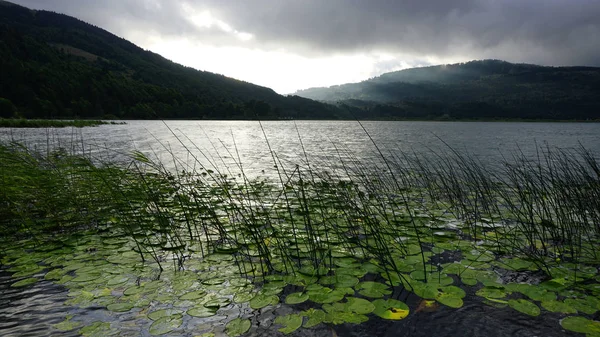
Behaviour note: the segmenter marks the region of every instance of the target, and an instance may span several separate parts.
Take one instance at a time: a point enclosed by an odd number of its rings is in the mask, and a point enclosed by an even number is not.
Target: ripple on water
[[[63,304],[67,299],[67,292],[65,288],[47,281],[41,281],[29,286],[21,288],[11,288],[10,285],[15,282],[10,273],[0,269],[0,335],[4,337],[20,336],[57,336],[59,332],[61,336],[78,336],[77,332],[63,333],[53,329],[52,325],[62,322],[66,316],[79,310]]]
[[[393,337],[397,336],[410,337],[453,337],[457,336],[490,337],[510,336],[515,337],[565,337],[582,335],[563,330],[558,323],[562,315],[547,312],[537,317],[530,317],[516,312],[509,308],[495,308],[482,303],[481,299],[471,295],[460,310],[441,306],[435,312],[415,312],[419,299],[412,294],[405,300],[414,312],[402,321],[390,321],[371,316],[368,322],[358,325],[344,324],[330,328],[322,324],[312,329],[299,329],[290,336],[296,337],[334,337]],[[79,336],[76,330],[69,332],[61,332],[51,326],[63,321],[68,314],[75,314],[82,322],[92,322],[97,320],[119,322],[121,336],[149,336],[147,332],[140,334],[142,329],[133,318],[127,315],[112,314],[100,307],[76,308],[63,304],[68,298],[66,288],[47,281],[41,281],[30,286],[21,288],[11,288],[10,285],[16,281],[5,271],[0,269],[0,337],[33,336]],[[263,336],[276,337],[287,336],[277,330],[278,326],[273,324],[275,317],[292,313],[293,309],[288,306],[283,305],[274,309],[263,311],[251,319],[254,327],[246,336],[256,337]],[[202,330],[200,326],[194,324],[196,330]],[[203,323],[210,324],[210,320]]]

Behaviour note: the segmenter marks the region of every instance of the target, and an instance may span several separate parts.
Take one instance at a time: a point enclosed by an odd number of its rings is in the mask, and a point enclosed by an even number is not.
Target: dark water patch
[[[578,336],[582,335],[562,330],[557,322],[561,317],[560,315],[549,313],[534,318],[526,315],[520,314],[509,308],[495,308],[479,302],[475,299],[469,299],[462,308],[457,309],[441,306],[434,312],[419,312],[409,315],[405,320],[393,321],[371,318],[368,322],[358,325],[352,325],[346,324],[334,327],[339,337],[361,337],[372,336],[389,337],[404,336],[408,337],[455,336],[488,337],[502,337],[506,336],[519,337],[555,337]]]
[[[10,273],[0,269],[0,335],[4,337],[19,336],[80,336],[76,331],[68,332],[61,332],[55,329],[52,325],[62,322],[68,314],[73,314],[80,310],[63,304],[68,299],[67,291],[64,287],[43,280],[27,287],[19,288],[11,288],[10,285],[15,282]]]

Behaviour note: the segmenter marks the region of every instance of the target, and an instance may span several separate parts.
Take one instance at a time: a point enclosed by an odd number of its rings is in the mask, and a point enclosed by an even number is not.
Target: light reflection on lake
[[[322,169],[339,168],[350,160],[357,159],[364,163],[377,162],[379,157],[369,135],[386,156],[400,156],[406,153],[426,154],[432,151],[443,154],[454,150],[477,158],[485,163],[496,163],[506,159],[510,160],[515,152],[522,153],[529,158],[535,158],[537,149],[542,147],[573,149],[581,145],[593,152],[596,157],[600,156],[600,123],[524,123],[502,122],[430,122],[366,121],[362,123],[368,135],[357,121],[263,121],[262,126],[256,121],[127,121],[127,125],[105,125],[87,128],[41,129],[0,129],[0,140],[15,140],[42,151],[49,147],[63,147],[69,150],[91,154],[101,161],[129,161],[128,155],[136,149],[173,168],[173,157],[190,164],[197,160],[210,169],[215,165],[220,172],[238,172],[240,164],[245,173],[252,177],[261,176],[263,170],[269,171],[275,165],[269,150],[269,145],[276,155],[276,160],[291,167],[304,163],[305,153],[313,167]]]

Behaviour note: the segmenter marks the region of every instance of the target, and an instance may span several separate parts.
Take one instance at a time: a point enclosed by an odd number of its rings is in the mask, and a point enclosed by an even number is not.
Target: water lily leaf
[[[117,275],[107,281],[107,285],[110,286],[114,286],[123,284],[129,281],[129,277],[120,275]]]
[[[304,327],[306,328],[310,328],[315,326],[323,322],[326,318],[326,313],[322,310],[312,308],[310,309],[301,313],[304,316],[308,317],[308,320],[304,323]]]
[[[16,268],[11,268],[11,272],[13,270],[19,270],[13,274],[12,277],[17,278],[34,275],[40,272],[45,269],[45,268],[46,267],[35,264],[32,264],[28,265],[20,266]]]
[[[233,337],[240,336],[247,332],[250,328],[251,327],[251,323],[249,319],[245,319],[237,318],[229,322],[226,326],[226,332],[228,336]]]
[[[221,298],[212,298],[205,301],[203,303],[204,306],[210,308],[218,308],[226,306],[231,302],[229,298],[223,297],[219,297]]]
[[[59,330],[64,332],[72,330],[80,327],[82,324],[81,322],[71,321],[71,320],[73,316],[72,315],[68,315],[65,320],[59,323],[53,325],[55,328]]]
[[[12,282],[11,287],[17,288],[20,287],[24,287],[35,283],[39,280],[36,278],[28,278],[21,280],[13,283]]]
[[[549,311],[554,312],[569,314],[576,314],[577,310],[571,307],[563,302],[555,300],[549,300],[547,301],[543,301],[541,302],[541,306],[545,309]]]
[[[183,311],[178,309],[172,308],[166,308],[168,309],[163,309],[157,310],[152,312],[147,315],[149,319],[155,321],[161,318],[169,316],[180,315],[184,312]]]
[[[354,276],[359,278],[362,277],[367,274],[367,270],[361,267],[355,267],[353,268],[339,268],[335,270],[336,275],[349,275]]]
[[[586,318],[578,316],[570,316],[563,319],[560,323],[564,329],[580,333],[583,333],[591,335],[596,336],[600,333],[600,322],[596,321],[590,320]]]
[[[257,295],[253,297],[250,301],[250,307],[253,309],[260,309],[270,305],[275,305],[280,302],[278,296],[274,295],[257,294]]]
[[[122,293],[125,295],[135,295],[143,292],[144,290],[144,288],[140,286],[133,286],[128,288]]]
[[[552,301],[556,300],[556,293],[547,291],[547,290],[531,285],[521,285],[519,288],[522,293],[527,296],[531,299],[537,301]]]
[[[287,334],[291,333],[296,330],[302,325],[303,318],[301,315],[297,314],[292,314],[284,316],[280,316],[275,319],[275,323],[283,325],[284,327],[279,329],[279,331],[285,334]]]
[[[477,279],[471,278],[461,277],[461,282],[466,285],[473,286],[475,286],[477,283],[478,282]]]
[[[344,312],[346,311],[346,307],[344,303],[338,302],[333,303],[323,304],[322,308],[328,313],[339,313]]]
[[[523,299],[518,299],[516,300],[512,299],[508,301],[508,305],[512,308],[522,313],[532,316],[538,316],[540,313],[540,308],[535,304],[527,300]]]
[[[382,283],[376,282],[372,282],[368,281],[366,282],[362,282],[357,285],[357,290],[358,288],[360,294],[366,297],[376,298],[380,298],[384,296],[384,295],[388,295],[392,293],[388,286]]]
[[[507,293],[504,290],[493,287],[485,287],[480,289],[476,292],[477,297],[478,296],[479,296],[487,298],[502,298],[506,297]]]
[[[97,321],[91,324],[80,329],[79,332],[82,336],[87,337],[102,337],[111,335],[115,335],[118,331],[111,328],[110,323]]]
[[[466,295],[466,293],[463,289],[456,286],[446,286],[440,288],[443,293],[459,298],[463,299]]]
[[[336,288],[345,287],[352,287],[359,283],[359,279],[354,276],[346,274],[338,274],[331,276],[324,276],[318,281],[322,284],[334,284]]]
[[[233,301],[236,303],[244,303],[250,301],[255,295],[256,297],[256,293],[250,292],[245,292],[243,293],[236,293],[233,298]]]
[[[152,335],[162,335],[173,331],[178,328],[182,325],[183,321],[182,315],[177,314],[177,315],[166,316],[162,317],[157,320],[153,322],[149,329],[149,333]]]
[[[308,292],[309,298],[311,301],[318,303],[331,303],[336,302],[341,300],[345,297],[346,293],[344,290],[337,289],[333,290],[329,288],[321,288],[323,289]]]
[[[580,312],[590,315],[594,314],[594,313],[599,310],[593,307],[592,307],[586,299],[577,299],[569,298],[564,300],[564,303]]]
[[[188,310],[187,313],[188,315],[201,318],[210,317],[215,315],[218,309],[210,307],[198,306],[199,307],[194,307]]]
[[[128,302],[120,302],[118,303],[113,303],[108,305],[107,308],[109,311],[116,312],[126,312],[130,310],[134,307],[134,305]]]
[[[99,274],[97,273],[89,273],[85,274],[79,274],[71,281],[74,282],[80,283],[87,282],[96,280],[99,278]]]
[[[418,296],[425,299],[434,299],[439,296],[438,295],[439,293],[437,285],[423,283],[421,282],[413,282],[411,284],[413,292]]]
[[[299,292],[295,292],[297,293],[292,293],[286,296],[285,303],[290,305],[302,303],[308,300],[309,296],[307,293]]]
[[[437,301],[442,304],[452,308],[460,308],[463,306],[463,302],[462,298],[458,297],[453,294],[448,293],[440,292],[436,298]]]
[[[325,323],[338,324],[350,323],[353,324],[360,324],[368,321],[368,317],[364,315],[351,312],[336,311],[336,312],[327,313],[324,321]]]
[[[448,286],[454,283],[454,279],[451,277],[445,274],[436,273],[432,273],[427,275],[427,283],[430,284],[436,285],[439,287],[444,286]]]
[[[349,297],[348,296],[347,301],[345,308],[346,310],[352,312],[359,314],[368,314],[374,311],[375,307],[376,306],[369,301],[361,298]]]
[[[43,277],[47,280],[60,280],[65,273],[66,273],[63,269],[59,268],[51,270]]]
[[[213,278],[205,280],[204,281],[203,279],[202,284],[209,285],[219,285],[224,283],[225,281],[225,279],[221,278]]]
[[[196,291],[188,292],[178,298],[181,300],[193,300],[201,298],[205,296],[206,294],[206,292],[202,290],[200,290]]]
[[[409,312],[409,307],[405,303],[392,299],[385,300],[381,299],[378,299],[372,302],[375,306],[373,313],[380,317],[385,319],[396,320],[400,320],[408,316]]]
[[[93,293],[83,290],[81,291],[70,291],[68,295],[71,298],[64,303],[68,305],[73,305],[81,307],[87,307],[91,305],[95,297]]]

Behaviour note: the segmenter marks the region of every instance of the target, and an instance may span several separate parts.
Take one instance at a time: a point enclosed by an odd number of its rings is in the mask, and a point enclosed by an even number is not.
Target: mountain
[[[307,98],[328,102],[343,103],[352,108],[356,118],[408,119],[412,118],[425,119],[462,119],[466,118],[483,119],[513,119],[600,120],[600,68],[592,67],[550,67],[526,64],[517,64],[496,60],[484,60],[464,63],[408,69],[389,73],[358,83],[340,85],[327,88],[313,88],[299,91],[294,94]]]
[[[270,89],[205,71],[199,71],[172,62],[154,53],[145,50],[104,30],[63,14],[33,10],[0,0],[0,71],[2,78],[0,82],[0,117],[21,116],[31,118],[80,118],[167,119],[173,118],[250,119],[258,118],[265,119],[290,118],[311,119],[343,117],[344,112],[337,107],[296,96],[281,96]]]

